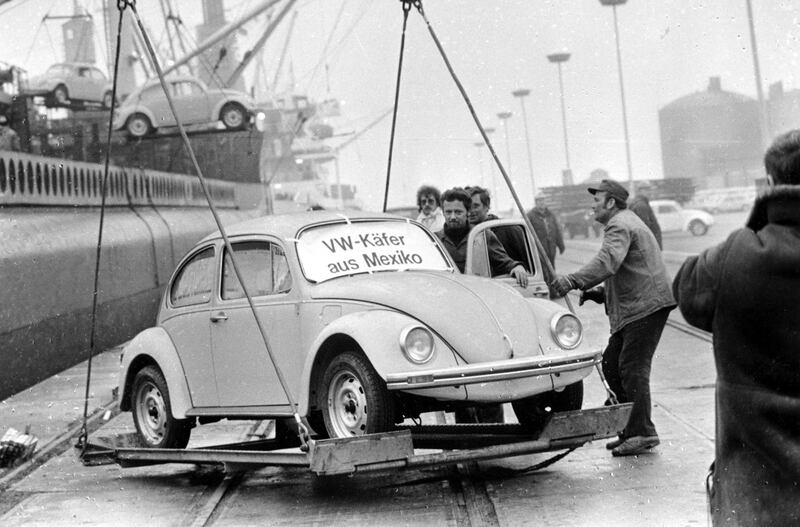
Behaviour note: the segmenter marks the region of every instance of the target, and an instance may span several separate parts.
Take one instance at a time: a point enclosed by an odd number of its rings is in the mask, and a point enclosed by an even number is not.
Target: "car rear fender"
[[[215,120],[220,114],[222,108],[225,104],[232,103],[236,103],[242,106],[246,112],[246,116],[252,114],[253,110],[253,104],[247,101],[242,98],[233,96],[225,98],[218,101],[214,107],[211,115],[212,115]]]
[[[158,367],[164,375],[168,386],[173,418],[182,419],[186,417],[186,413],[192,406],[191,398],[183,368],[173,342],[166,331],[160,327],[152,327],[141,332],[125,346],[121,366],[119,385],[121,394],[120,399],[120,409],[125,410],[130,410],[130,396],[135,375],[143,367],[151,364]]]
[[[310,386],[310,390],[301,390],[298,403],[301,414],[305,414],[308,410],[310,402],[309,397],[311,391],[315,386],[315,375],[322,373],[314,368],[324,368],[324,362],[350,343],[355,343],[366,356],[381,378],[385,380],[388,374],[412,370],[416,367],[421,370],[452,367],[459,364],[450,346],[438,335],[434,332],[434,341],[435,351],[433,357],[425,364],[417,365],[407,360],[400,347],[400,333],[409,326],[418,325],[430,329],[430,327],[403,313],[385,309],[376,309],[347,314],[333,321],[324,328],[311,345],[312,352],[307,355],[302,374],[301,386]]]
[[[116,108],[119,113],[115,121],[117,128],[115,129],[123,129],[125,126],[129,117],[137,113],[144,114],[149,120],[153,128],[157,128],[159,123],[157,121],[153,113],[146,106],[140,105],[134,105],[127,107],[123,105]]]

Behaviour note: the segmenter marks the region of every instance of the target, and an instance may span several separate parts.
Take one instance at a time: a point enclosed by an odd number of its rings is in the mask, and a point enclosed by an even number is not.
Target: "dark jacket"
[[[663,250],[662,237],[662,233],[656,217],[646,196],[639,194],[630,201],[629,209],[635,213],[650,229],[657,241],[659,248]]]
[[[554,266],[557,248],[562,254],[565,249],[561,228],[553,213],[549,209],[545,208],[534,207],[527,214],[534,229],[536,235],[543,247],[548,258]]]
[[[585,290],[604,282],[606,312],[609,317],[611,333],[616,333],[626,325],[667,307],[675,307],[675,302],[661,253],[652,232],[633,212],[623,209],[614,215],[605,226],[602,247],[594,258],[575,273],[568,275],[579,289]]]
[[[489,230],[486,231],[487,248],[489,255],[489,259],[493,276],[510,273],[512,269],[521,263],[510,258],[494,234]],[[442,243],[454,261],[459,270],[464,274],[465,268],[468,236],[464,236],[463,239],[457,242],[448,237],[443,229],[435,233]]]
[[[529,257],[527,251],[527,245],[525,239],[525,230],[517,226],[503,226],[492,229],[492,231],[499,241],[510,258],[518,262],[529,262]],[[486,220],[495,220],[500,218],[493,214],[489,214]],[[532,269],[527,269],[528,265],[525,265],[527,271],[531,273],[536,272]]]
[[[685,261],[672,285],[686,322],[713,333],[717,374],[716,393],[716,457],[712,505],[715,525],[800,525],[800,305],[800,186],[776,186],[757,200],[746,227],[732,233],[725,242]]]

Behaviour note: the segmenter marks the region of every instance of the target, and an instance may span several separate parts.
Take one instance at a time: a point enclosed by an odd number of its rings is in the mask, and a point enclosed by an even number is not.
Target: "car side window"
[[[238,267],[244,278],[251,296],[256,297],[274,294],[288,291],[291,287],[291,279],[285,254],[282,248],[276,244],[263,241],[249,241],[232,244]],[[235,274],[232,262],[227,253],[224,261],[221,288],[221,296],[223,300],[229,300],[245,298],[244,291]]]
[[[170,301],[173,306],[178,307],[206,303],[210,301],[214,278],[214,249],[210,247],[199,252],[186,263],[179,272],[172,284],[170,292]]]

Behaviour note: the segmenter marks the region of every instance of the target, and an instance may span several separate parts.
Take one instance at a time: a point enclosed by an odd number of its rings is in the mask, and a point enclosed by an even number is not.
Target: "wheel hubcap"
[[[339,373],[333,378],[328,390],[327,409],[336,437],[347,437],[366,434],[368,412],[366,395],[359,379],[351,372],[346,371]]]
[[[136,408],[136,416],[140,431],[145,440],[150,444],[158,444],[163,440],[166,429],[166,407],[164,399],[159,389],[153,383],[147,382],[142,385],[137,393]]]
[[[226,124],[230,127],[237,127],[241,125],[243,120],[241,113],[235,110],[230,110],[225,114],[225,118],[224,120]]]

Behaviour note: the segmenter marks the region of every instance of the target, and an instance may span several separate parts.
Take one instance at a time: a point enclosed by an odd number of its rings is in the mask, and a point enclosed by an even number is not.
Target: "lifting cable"
[[[421,4],[415,0],[401,0],[403,12],[403,24],[401,36],[401,41],[398,68],[396,80],[396,86],[393,110],[387,166],[387,171],[383,204],[382,211],[386,213],[390,180],[392,157],[396,126],[401,76],[403,64],[404,50],[408,16],[412,4],[417,5],[421,10]]]
[[[156,71],[170,109],[175,119],[182,139],[196,171],[200,185],[222,238],[235,275],[241,286],[255,320],[270,360],[275,370],[282,388],[292,409],[293,417],[297,426],[297,432],[301,445],[301,449],[307,451],[309,439],[308,430],[302,422],[298,412],[298,406],[289,390],[289,386],[279,366],[271,349],[266,332],[256,310],[253,300],[239,267],[231,244],[212,199],[211,195],[195,154],[176,109],[157,56],[143,23],[136,9],[136,0],[117,0],[117,5],[120,12],[120,21],[117,33],[117,48],[115,62],[114,86],[112,94],[115,96],[123,11],[128,7],[132,12]],[[108,145],[106,156],[106,173],[102,186],[103,194],[100,236],[98,240],[94,298],[92,320],[93,336],[96,316],[97,278],[99,271],[100,251],[102,236],[103,211],[105,204],[105,193],[111,136],[111,126],[109,126]],[[84,417],[84,424],[79,445],[86,449],[86,416],[88,404],[89,378],[87,377]],[[94,338],[90,347],[94,350]],[[88,370],[91,372],[91,356]],[[110,119],[113,119],[113,107]]]
[[[103,177],[101,183],[101,205],[98,238],[96,247],[92,302],[89,351],[83,413],[83,421],[76,447],[81,448],[83,454],[87,448],[88,440],[88,430],[87,426],[88,414],[88,406],[92,367],[92,361],[96,348],[96,325],[99,289],[99,278],[103,229],[104,224],[111,145],[111,139],[115,102],[117,98],[117,81],[119,65],[123,16],[122,15],[129,0],[117,0],[117,7],[120,12],[117,30],[111,102],[111,107],[109,111],[108,131],[107,135]]]
[[[473,119],[500,172],[504,179],[524,222],[534,241],[540,258],[540,264],[544,265],[545,278],[552,289],[555,270],[545,252],[541,242],[536,234],[532,224],[509,177],[476,113],[469,97],[453,68],[442,45],[424,11],[421,0],[400,0],[403,5],[404,18],[399,67],[398,69],[395,101],[388,162],[383,211],[386,210],[390,179],[389,175],[391,167],[392,147],[394,139],[401,71],[407,18],[409,9],[413,5],[421,15],[440,54],[446,67],[464,100]],[[609,386],[598,363],[596,366],[610,401],[616,404],[617,400],[616,396]],[[569,297],[565,295],[564,300],[570,312],[575,313],[575,309]]]

